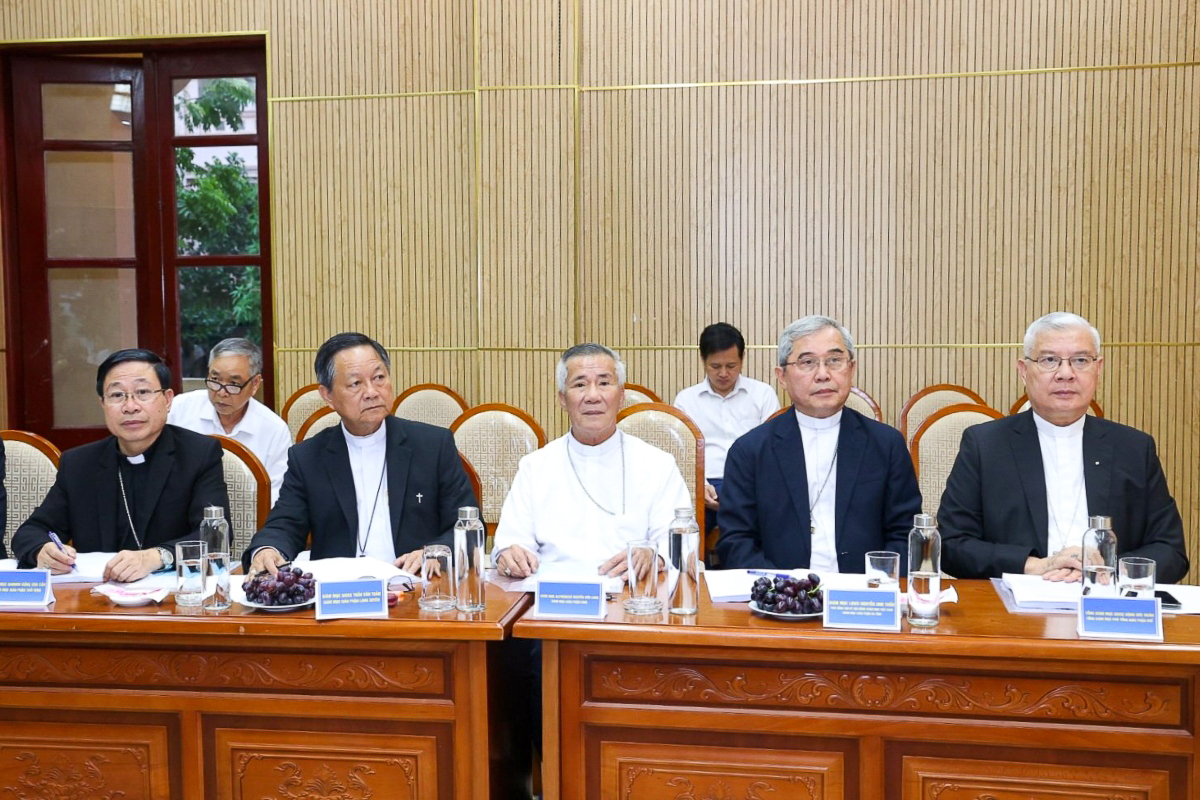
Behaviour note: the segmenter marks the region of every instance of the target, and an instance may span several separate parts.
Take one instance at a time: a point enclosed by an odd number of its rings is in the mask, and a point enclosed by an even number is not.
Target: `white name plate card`
[[[1081,596],[1079,604],[1077,631],[1081,637],[1123,640],[1163,641],[1161,600],[1157,598]]]
[[[829,587],[824,592],[823,623],[825,627],[858,630],[900,631],[900,601],[898,588],[851,589]]]
[[[48,569],[34,569],[30,570],[0,570],[0,606],[12,608],[34,608],[47,606],[55,600],[51,584],[51,576]]]
[[[327,620],[345,618],[386,618],[389,614],[387,602],[386,580],[379,578],[366,578],[354,580],[328,581],[318,581],[316,588],[316,611],[315,616],[317,620]]]
[[[594,578],[579,577],[563,578],[542,578],[537,581],[534,610],[534,616],[570,619],[603,620],[607,614],[605,583],[606,579],[601,575]]]

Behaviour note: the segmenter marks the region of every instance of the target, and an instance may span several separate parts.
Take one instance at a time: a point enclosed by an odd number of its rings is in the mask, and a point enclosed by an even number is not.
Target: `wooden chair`
[[[909,399],[901,410],[898,422],[899,429],[906,442],[911,444],[913,434],[923,421],[935,411],[948,406],[958,404],[970,404],[988,406],[983,398],[972,390],[963,386],[951,384],[936,384],[920,390]]]
[[[504,500],[515,477],[520,458],[545,445],[545,435],[539,424],[523,410],[506,404],[483,404],[463,412],[450,426],[460,454],[464,455],[477,474],[480,486],[478,495],[481,514],[490,533],[494,531]]]
[[[964,403],[950,405],[933,412],[924,420],[913,435],[909,448],[922,497],[922,512],[936,516],[946,481],[958,452],[963,432],[967,427],[1003,417],[1002,413],[985,405]]]
[[[282,409],[281,416],[288,425],[294,442],[301,441],[298,437],[299,431],[304,422],[315,412],[326,405],[318,391],[318,384],[314,383],[296,390],[287,400]]]
[[[1009,415],[1013,415],[1023,412],[1029,408],[1029,402],[1028,395],[1023,393],[1018,399],[1010,408]],[[1100,405],[1093,399],[1090,404],[1087,412],[1099,418],[1104,418],[1104,414]]]
[[[241,443],[229,437],[213,434],[223,448],[222,468],[228,493],[231,533],[230,550],[231,565],[239,563],[243,553],[253,535],[264,525],[271,506],[271,481],[266,469],[254,453]]]
[[[37,434],[16,430],[2,430],[0,436],[4,444],[5,458],[4,486],[7,496],[6,528],[4,534],[5,550],[11,555],[11,539],[16,530],[42,502],[56,478],[61,453],[55,445]]]
[[[865,391],[857,387],[852,387],[850,394],[847,399],[846,406],[868,417],[871,417],[882,423],[884,420],[882,412],[879,406],[873,398]]]
[[[655,403],[662,403],[661,399],[658,395],[648,388],[640,385],[626,382],[624,386],[624,396],[621,408],[624,409],[636,404]]]
[[[300,426],[295,438],[297,443],[305,440],[325,429],[340,424],[341,418],[332,407],[325,406],[312,413]]]
[[[701,531],[705,531],[704,478],[704,452],[705,442],[702,432],[684,412],[668,404],[655,402],[635,405],[621,410],[617,417],[618,428],[672,455],[675,459],[693,501],[693,506],[697,522]],[[707,541],[705,545],[706,554],[711,549]]]
[[[397,397],[392,410],[393,415],[442,427],[448,428],[468,407],[464,399],[450,388],[439,384],[425,383],[409,387]]]

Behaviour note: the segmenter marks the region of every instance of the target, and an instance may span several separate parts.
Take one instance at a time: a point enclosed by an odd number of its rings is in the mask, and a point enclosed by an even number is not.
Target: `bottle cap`
[[[1111,530],[1112,526],[1112,517],[1099,515],[1097,516],[1089,516],[1088,521],[1089,528],[1096,529],[1107,529]]]
[[[460,507],[458,511],[458,518],[461,520],[470,520],[479,518],[479,509],[476,507]]]
[[[676,508],[674,513],[676,517],[685,516],[691,517],[693,513],[692,507],[688,506],[686,507],[680,507]]]
[[[923,513],[919,513],[914,516],[914,527],[921,528],[931,528],[936,527],[935,518],[931,515]]]
[[[225,509],[219,506],[207,506],[204,508],[203,517],[205,519],[211,519],[218,518],[223,519],[225,515]]]

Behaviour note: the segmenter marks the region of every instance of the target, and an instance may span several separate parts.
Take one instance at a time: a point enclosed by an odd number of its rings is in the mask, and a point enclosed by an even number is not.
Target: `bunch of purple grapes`
[[[789,576],[759,577],[752,587],[751,598],[761,610],[780,613],[803,614],[821,613],[822,609],[822,600],[820,592],[820,577],[814,573],[809,573],[805,578],[797,578]]]
[[[315,582],[311,572],[304,572],[299,568],[282,568],[274,576],[264,573],[256,575],[244,582],[243,587],[248,600],[267,606],[279,606],[296,605],[313,599],[315,595]]]

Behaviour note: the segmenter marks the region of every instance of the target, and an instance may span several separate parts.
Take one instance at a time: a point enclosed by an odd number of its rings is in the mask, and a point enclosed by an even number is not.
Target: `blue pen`
[[[48,532],[49,537],[53,543],[57,546],[59,550],[65,552],[64,544],[58,535],[54,531]]]

